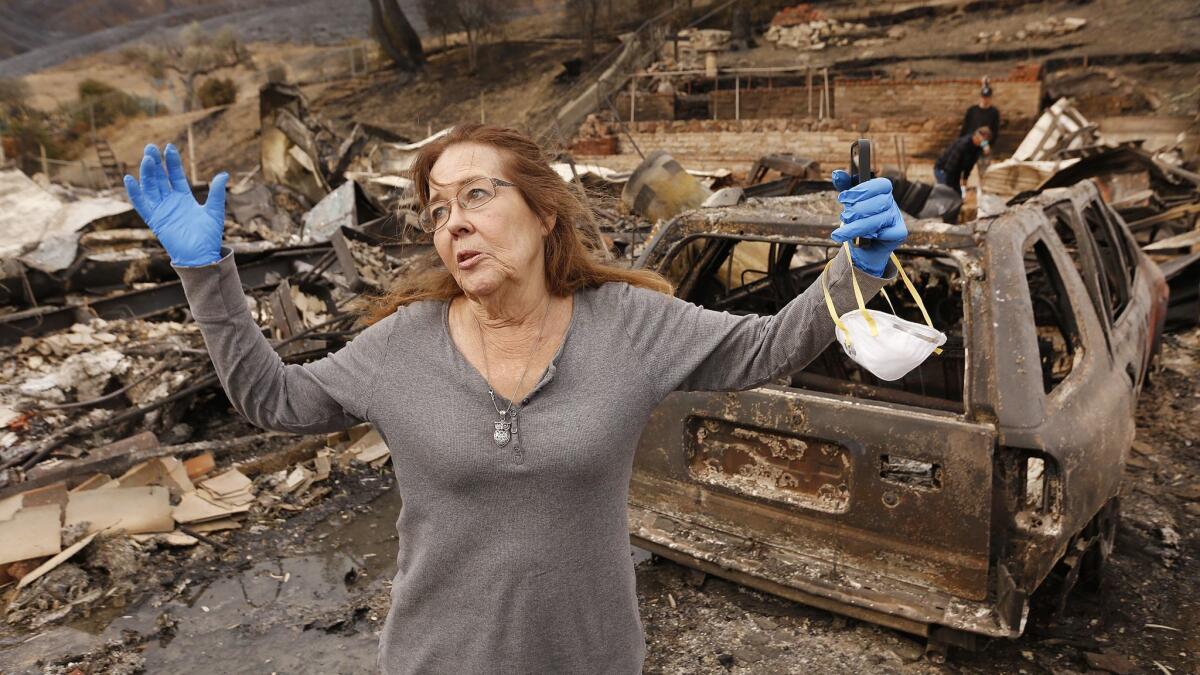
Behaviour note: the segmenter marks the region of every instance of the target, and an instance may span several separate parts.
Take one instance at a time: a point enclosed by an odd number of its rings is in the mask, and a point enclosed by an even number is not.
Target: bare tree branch
[[[167,43],[138,45],[124,50],[123,55],[126,61],[141,67],[150,77],[161,78],[168,72],[175,73],[183,86],[184,94],[184,111],[193,110],[196,100],[196,87],[198,79],[221,70],[242,66],[254,67],[252,56],[241,44],[233,30],[227,26],[214,34],[206,31],[198,24],[194,23],[179,31],[175,41]]]
[[[419,4],[427,24],[432,28],[436,26],[445,32],[462,32],[467,40],[469,67],[474,72],[478,66],[478,48],[484,36],[493,31],[496,25],[505,19],[508,10],[506,5],[500,0],[420,0]]]

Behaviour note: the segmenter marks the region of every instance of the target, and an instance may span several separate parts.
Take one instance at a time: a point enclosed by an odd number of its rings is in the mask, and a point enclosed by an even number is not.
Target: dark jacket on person
[[[945,172],[945,184],[959,190],[962,183],[968,178],[982,151],[981,147],[973,143],[971,133],[959,137],[944,150],[935,163],[934,168]]]
[[[991,132],[990,143],[994,146],[999,138],[1000,115],[999,111],[994,105],[984,108],[978,105],[972,105],[965,113],[960,135],[969,135],[974,133],[978,128],[986,126]]]

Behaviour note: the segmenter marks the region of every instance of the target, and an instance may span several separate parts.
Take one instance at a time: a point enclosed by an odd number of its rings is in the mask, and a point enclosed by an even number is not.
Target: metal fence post
[[[740,73],[735,76],[735,120],[740,121]]]
[[[833,104],[830,93],[829,72],[828,66],[824,70],[824,87],[826,103],[826,116],[832,118],[834,115],[832,106]]]
[[[807,90],[808,106],[808,117],[813,117],[813,83],[812,70],[811,65],[806,67]]]
[[[636,74],[631,77],[630,84],[630,113],[629,118],[632,125],[636,120]]]
[[[719,93],[719,73],[714,76],[714,81],[713,94],[710,98],[712,104],[713,120],[719,120],[719,97],[715,95]]]

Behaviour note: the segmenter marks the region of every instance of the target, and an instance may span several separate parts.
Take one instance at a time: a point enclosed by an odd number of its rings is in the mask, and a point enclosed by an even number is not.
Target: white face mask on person
[[[838,316],[823,275],[821,280],[827,306],[834,322],[836,338],[849,357],[881,380],[894,381],[903,377],[917,367],[946,342],[947,336],[934,328],[922,300],[893,253],[892,261],[923,315],[926,325],[904,320],[892,314],[867,309],[860,289],[855,278],[850,275],[859,308]],[[848,243],[844,250],[849,260]]]

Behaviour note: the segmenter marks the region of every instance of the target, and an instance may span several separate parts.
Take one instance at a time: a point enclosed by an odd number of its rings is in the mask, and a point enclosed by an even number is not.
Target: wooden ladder
[[[106,139],[98,138],[95,141],[95,147],[100,164],[104,174],[107,186],[110,187],[122,184],[124,171],[122,166],[118,161],[110,145]]]

